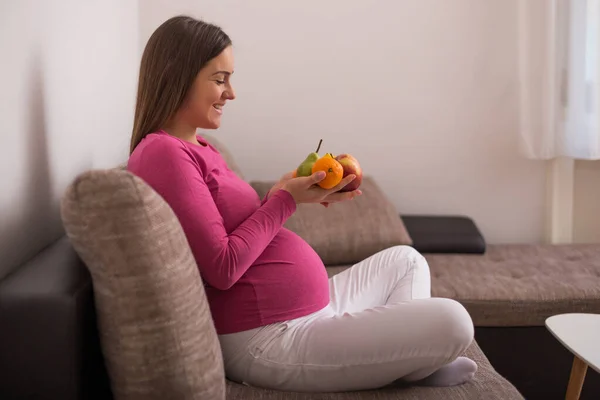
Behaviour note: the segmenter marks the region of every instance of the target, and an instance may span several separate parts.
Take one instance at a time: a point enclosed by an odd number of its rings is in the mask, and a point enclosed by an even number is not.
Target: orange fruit
[[[334,158],[332,154],[327,153],[313,164],[312,169],[313,174],[319,171],[323,171],[326,172],[326,177],[317,184],[324,189],[330,189],[334,187],[340,183],[343,177],[344,171],[342,165]]]

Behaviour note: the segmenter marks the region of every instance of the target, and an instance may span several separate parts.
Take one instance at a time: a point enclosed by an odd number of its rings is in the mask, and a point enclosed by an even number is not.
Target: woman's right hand
[[[336,193],[341,189],[355,179],[356,175],[349,175],[343,179],[338,185],[330,189],[324,189],[316,184],[326,178],[326,173],[321,170],[307,177],[298,177],[287,180],[281,188],[291,194],[297,204],[304,203],[332,203],[350,200],[361,194],[360,190],[348,192],[344,192]]]

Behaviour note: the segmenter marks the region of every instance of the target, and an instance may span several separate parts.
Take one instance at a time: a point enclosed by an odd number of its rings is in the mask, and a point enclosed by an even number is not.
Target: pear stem
[[[317,149],[315,152],[318,153],[322,143],[323,139],[320,139]]]

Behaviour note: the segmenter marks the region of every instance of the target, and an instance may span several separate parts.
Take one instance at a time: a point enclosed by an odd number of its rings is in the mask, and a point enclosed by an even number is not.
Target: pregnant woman
[[[466,310],[454,300],[430,297],[430,275],[426,259],[411,247],[397,246],[377,253],[330,279],[320,258],[304,240],[283,226],[300,203],[333,203],[350,200],[361,194],[359,190],[343,193],[338,191],[355,177],[349,176],[330,191],[314,185],[324,178],[319,172],[307,177],[294,177],[288,172],[261,200],[251,186],[231,171],[218,151],[197,134],[197,129],[219,129],[227,102],[236,99],[232,83],[234,64],[231,40],[219,27],[188,17],[180,16],[166,20],[150,37],[142,57],[130,157],[127,169],[144,180],[166,200],[180,221],[198,266],[222,348],[227,377],[251,385],[290,391],[342,391],[377,388],[399,380],[420,385],[449,386],[463,383],[474,377],[477,367],[472,360],[460,356],[473,340],[473,324]],[[269,90],[269,82],[255,82],[266,94]]]

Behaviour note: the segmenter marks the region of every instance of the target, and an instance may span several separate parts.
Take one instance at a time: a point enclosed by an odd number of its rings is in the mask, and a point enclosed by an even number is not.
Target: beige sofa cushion
[[[431,269],[432,283],[432,296],[446,297],[458,300],[467,308],[476,326],[544,326],[545,319],[554,314],[573,312],[600,313],[600,244],[539,245],[507,244],[505,245],[489,245],[485,255],[463,255],[425,254]]]
[[[166,399],[170,398],[208,400],[225,398],[225,381],[221,351],[199,273],[179,222],[170,208],[151,188],[127,171],[114,169],[107,171],[91,171],[80,175],[67,190],[62,203],[62,215],[67,234],[76,250],[90,271],[93,284],[101,343],[115,399]]]
[[[365,177],[361,186],[362,195],[351,201],[332,204],[327,208],[317,204],[299,204],[297,210],[286,222],[285,227],[293,231],[308,242],[319,255],[326,265],[353,264],[379,251],[395,245],[411,245],[412,241],[396,209],[376,183],[372,177]],[[260,197],[264,197],[275,182],[250,182]]]

